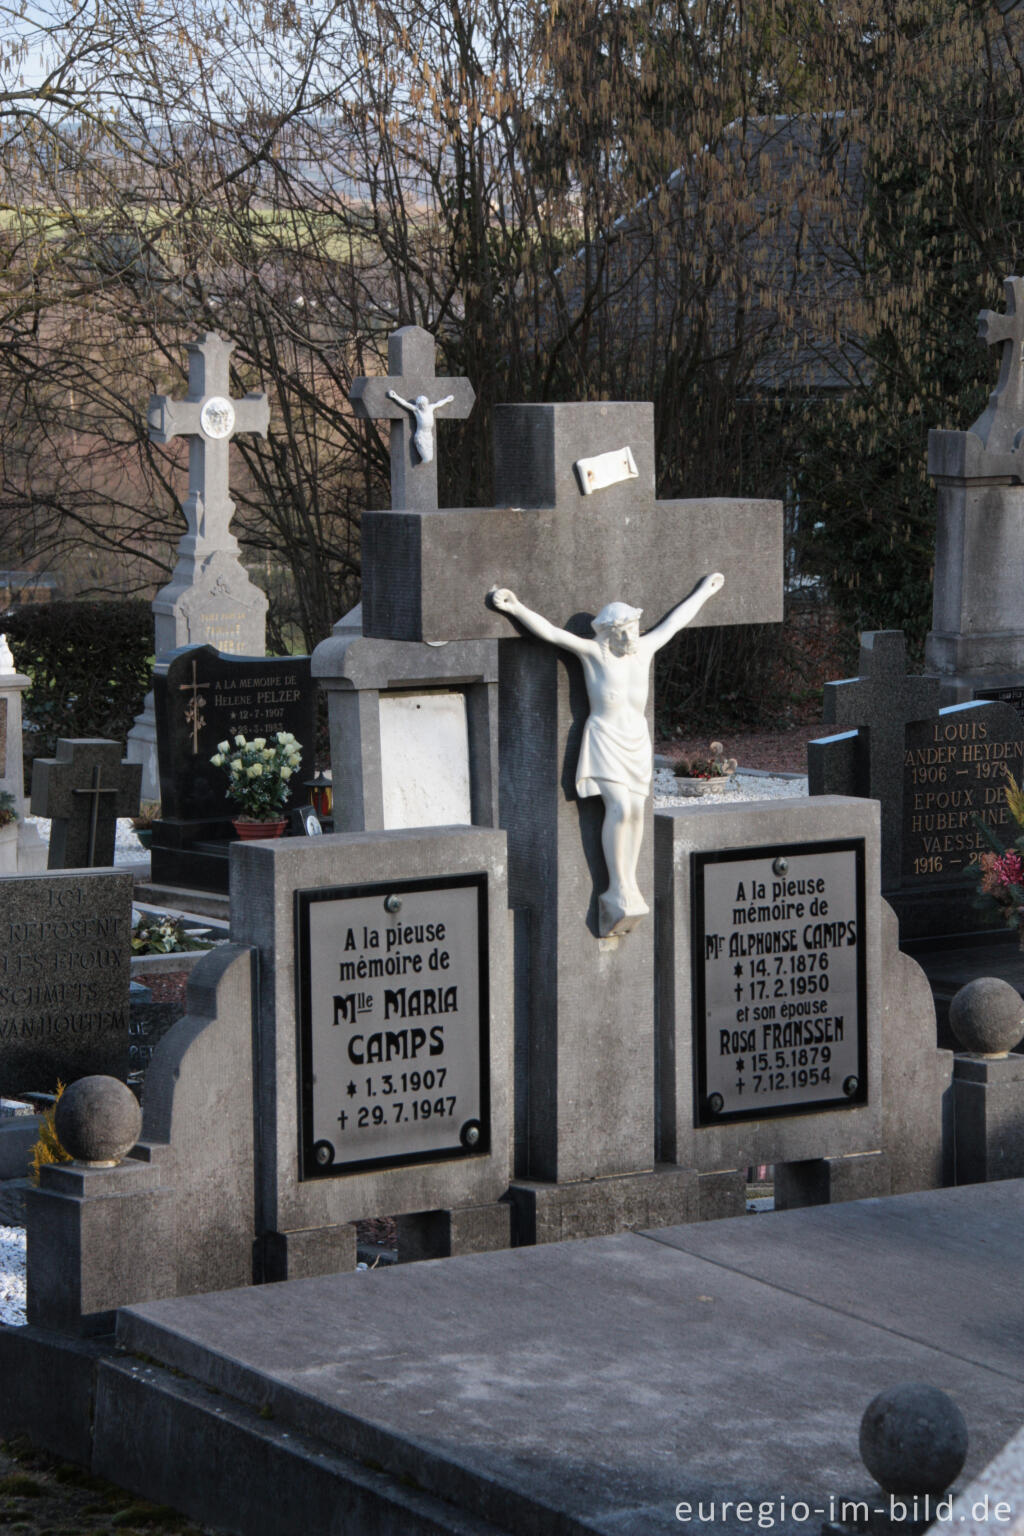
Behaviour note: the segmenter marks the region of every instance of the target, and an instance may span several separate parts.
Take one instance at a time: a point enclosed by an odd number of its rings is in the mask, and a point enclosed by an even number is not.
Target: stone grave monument
[[[34,759],[30,807],[35,815],[52,818],[48,859],[49,869],[102,867],[114,864],[117,818],[137,815],[142,765],[121,760],[121,749],[117,742],[85,738],[74,739],[62,738],[57,741],[57,756],[53,759]]]
[[[27,1092],[53,1093],[58,1079],[68,1083],[84,1075],[99,1073],[127,1077],[130,1039],[129,997],[132,878],[129,872],[75,870],[39,876],[13,876],[0,881],[0,1095],[14,1097]]]
[[[38,873],[47,867],[47,850],[36,827],[26,821],[22,733],[22,693],[30,684],[30,679],[17,671],[5,636],[0,635],[0,792],[11,796],[17,820],[0,829],[0,875]]]
[[[880,800],[882,837],[882,893],[899,916],[901,942],[929,941],[989,930],[993,921],[975,904],[976,880],[970,869],[975,855],[989,846],[974,817],[979,816],[1003,841],[1011,839],[1013,825],[1003,793],[1007,768],[1019,781],[1024,765],[1024,723],[1008,703],[978,701],[939,709],[940,686],[937,677],[907,675],[904,638],[901,631],[879,631],[862,634],[859,677],[824,685],[825,724],[847,727],[841,734],[808,743],[810,794],[852,794]]]
[[[367,638],[363,629],[361,604],[336,624],[330,637],[314,649],[312,671],[327,695],[330,726],[335,830],[388,829],[409,826],[458,824],[497,825],[497,648],[495,640],[423,642]],[[356,416],[390,421],[392,507],[437,510],[437,423],[467,417],[475,397],[467,379],[435,377],[433,336],[419,327],[407,326],[390,335],[388,348],[389,376],[355,379],[351,398]],[[430,442],[424,441],[413,410],[400,402],[435,400]]]
[[[1000,376],[981,417],[966,431],[929,431],[928,466],[938,493],[933,621],[926,648],[926,667],[939,676],[943,703],[982,698],[1011,702],[1024,716],[1024,621],[1021,616],[1019,571],[1024,554],[1024,453],[1020,441],[1024,418],[1024,277],[1005,279],[1006,313],[984,310],[979,315],[979,335],[988,345],[1001,347]]]
[[[227,654],[258,656],[265,652],[266,595],[254,586],[239,559],[239,546],[229,527],[235,506],[229,495],[230,440],[241,432],[267,433],[270,405],[264,393],[249,393],[239,400],[230,398],[230,358],[235,345],[207,332],[201,341],[189,343],[189,389],[183,401],[166,396],[152,396],[148,409],[149,435],[153,442],[164,444],[181,435],[189,441],[189,488],[184,507],[188,527],[178,546],[177,562],[171,580],[154,598],[155,654],[159,660],[185,645],[207,644]],[[128,758],[144,765],[142,793],[145,800],[159,800],[156,724],[152,692],[128,736]]]
[[[313,775],[315,759],[315,686],[310,677],[310,657],[229,657],[210,646],[189,646],[158,660],[153,681],[159,745],[161,820],[154,824],[151,852],[151,873],[154,886],[227,893],[229,880],[228,850],[234,834],[230,821],[237,813],[227,795],[227,775],[209,761],[223,739],[271,737],[281,730],[291,732],[301,744],[302,760],[290,804],[302,804],[302,779]]]

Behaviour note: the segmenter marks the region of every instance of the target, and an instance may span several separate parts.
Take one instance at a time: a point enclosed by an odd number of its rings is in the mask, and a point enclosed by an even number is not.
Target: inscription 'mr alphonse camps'
[[[1004,795],[1007,770],[1019,781],[1024,760],[1024,726],[1011,706],[1003,702],[946,709],[937,718],[907,726],[904,757],[902,865],[903,881],[911,883],[943,876],[963,878],[976,854],[989,846],[978,823],[979,818],[1004,841],[1012,841],[1015,830]]]
[[[302,1177],[328,1177],[362,1167],[484,1151],[487,1125],[486,1063],[485,887],[481,876],[455,880],[297,893],[299,990],[302,1020]]]
[[[866,1099],[864,841],[853,839],[841,842],[693,854],[695,1008],[697,1059],[695,1119],[698,1125],[861,1103]]]

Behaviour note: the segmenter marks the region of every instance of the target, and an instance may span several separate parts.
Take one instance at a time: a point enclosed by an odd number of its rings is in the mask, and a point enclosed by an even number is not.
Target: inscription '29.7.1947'
[[[297,892],[298,957],[302,1039],[302,1178],[332,1176],[362,1168],[487,1151],[487,1060],[486,887],[483,875],[430,881]]]
[[[701,1125],[862,1103],[866,1100],[864,850],[862,838],[838,842],[693,854],[694,950],[697,1062],[695,1124]]]

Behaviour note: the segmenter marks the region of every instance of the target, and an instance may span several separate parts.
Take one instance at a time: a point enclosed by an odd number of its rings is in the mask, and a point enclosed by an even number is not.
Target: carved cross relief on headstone
[[[52,819],[48,867],[52,869],[106,866],[113,864],[117,817],[134,815],[138,812],[142,765],[122,761],[119,744],[99,739],[59,739],[56,759],[37,759],[32,768],[31,813]]]
[[[390,334],[388,346],[389,375],[354,379],[350,397],[356,416],[366,419],[386,419],[390,421],[391,493],[392,507],[425,511],[437,507],[437,458],[434,440],[437,412],[447,419],[468,418],[476,397],[469,379],[435,376],[435,338],[420,327],[406,326]]]

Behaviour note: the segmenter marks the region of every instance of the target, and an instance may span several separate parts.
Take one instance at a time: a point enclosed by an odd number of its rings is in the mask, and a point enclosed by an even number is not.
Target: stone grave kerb
[[[882,801],[882,883],[885,890],[898,883],[902,860],[903,780],[906,725],[938,714],[940,685],[938,677],[907,674],[905,640],[902,630],[865,632],[861,636],[859,677],[824,684],[824,723],[857,729],[865,733],[868,792]]]
[[[421,510],[437,507],[437,457],[434,448],[434,412],[441,411],[446,419],[467,419],[475,403],[475,393],[469,380],[461,377],[438,377],[435,372],[435,338],[418,326],[404,326],[391,334],[388,343],[388,375],[355,378],[349,396],[356,416],[363,419],[384,419],[390,421],[391,506]],[[425,401],[429,414],[429,437],[423,438],[413,406]]]
[[[509,833],[510,900],[516,911],[517,1033],[517,1174],[524,1179],[569,1182],[652,1171],[654,1160],[653,930],[647,921],[622,940],[598,940],[597,898],[605,883],[600,802],[575,796],[574,770],[588,703],[578,660],[518,630],[485,602],[492,587],[507,587],[561,628],[588,635],[590,619],[610,600],[642,607],[645,631],[689,595],[701,577],[720,569],[726,584],[694,622],[716,624],[780,621],[782,614],[782,523],[779,503],[750,500],[661,501],[656,498],[653,405],[634,401],[498,406],[495,427],[496,505],[490,508],[372,511],[363,518],[364,633],[388,640],[499,640],[500,823]],[[638,874],[640,891],[652,891],[652,814],[648,799]]]
[[[99,867],[113,865],[117,817],[138,814],[142,766],[121,760],[121,747],[115,742],[89,738],[61,739],[57,743],[56,758],[34,760],[30,803],[33,814],[52,819],[48,865],[50,869]]]

